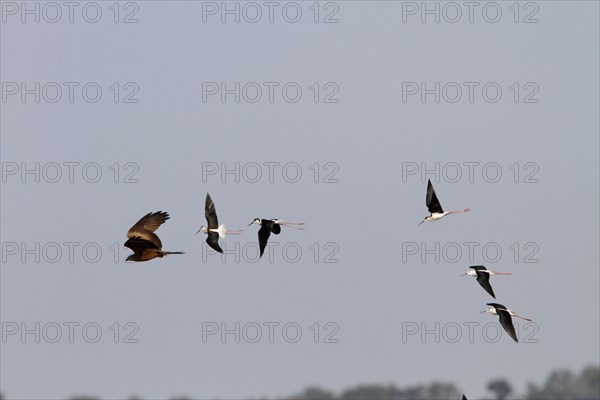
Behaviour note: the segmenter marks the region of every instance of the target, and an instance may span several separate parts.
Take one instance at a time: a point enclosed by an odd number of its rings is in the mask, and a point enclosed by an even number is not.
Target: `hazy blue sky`
[[[286,395],[313,384],[337,390],[359,383],[392,383],[401,386],[438,380],[453,381],[472,398],[483,395],[487,380],[506,376],[522,390],[526,381],[541,381],[551,369],[599,363],[599,108],[598,3],[557,1],[478,3],[472,8],[429,2],[441,15],[422,14],[422,2],[376,1],[237,3],[241,21],[223,11],[223,2],[159,1],[76,3],[2,2],[1,77],[2,244],[0,390],[12,399],[48,399],[88,393],[110,399],[134,395],[158,399],[184,393],[195,398]],[[122,247],[127,230],[145,213],[166,210],[172,218],[157,231],[166,250],[182,250],[187,253],[142,263],[124,263],[129,250]],[[471,277],[458,277],[472,263],[515,274],[491,278],[498,301],[535,321],[534,325],[519,324],[517,345],[505,334],[493,343],[498,318],[479,313],[491,299]],[[234,251],[224,260],[205,251],[204,236],[194,234],[202,223],[205,192],[212,194],[222,224],[247,230],[243,236],[228,236],[223,246]],[[276,247],[256,263],[256,226],[244,227],[255,217],[305,221],[305,232],[283,228]],[[427,177],[432,179],[445,209],[470,207],[472,212],[417,226],[427,212],[424,203]],[[208,326],[233,328],[240,322],[240,344],[232,336],[206,335]],[[416,327],[434,330],[438,322],[440,338],[407,334]],[[270,344],[268,323],[279,323]],[[234,171],[239,162],[239,172],[220,177],[221,167]],[[298,325],[303,332],[296,344],[290,342]],[[230,94],[210,94],[223,83]],[[262,327],[262,337],[252,344],[257,325]],[[97,326],[103,331],[94,344]],[[468,325],[475,330],[471,344]]]

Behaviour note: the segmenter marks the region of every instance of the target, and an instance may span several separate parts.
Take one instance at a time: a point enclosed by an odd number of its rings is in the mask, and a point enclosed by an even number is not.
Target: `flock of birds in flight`
[[[128,240],[123,244],[135,253],[127,257],[126,261],[132,261],[141,262],[163,257],[170,254],[185,254],[180,251],[162,251],[162,244],[155,232],[159,226],[169,219],[168,213],[159,211],[144,216],[130,228],[127,234]],[[205,203],[205,217],[208,225],[200,227],[196,234],[202,232],[207,234],[206,243],[217,252],[223,253],[218,240],[225,238],[227,234],[241,234],[244,230],[227,230],[224,224],[219,225],[215,204],[210,195],[207,193]],[[260,257],[262,257],[271,233],[278,235],[281,231],[281,225],[302,231],[304,223],[287,222],[276,218],[272,219],[265,219],[255,218],[248,226],[255,224],[259,225],[258,238]],[[512,320],[512,315],[530,322],[531,319],[517,315],[515,311],[497,303],[487,303],[487,308],[481,312],[499,316],[500,323],[503,328],[516,343],[518,340]],[[430,213],[419,223],[436,221],[447,215],[467,212],[471,209],[444,211],[441,205],[430,180],[428,180],[426,199],[426,205]],[[473,276],[484,290],[495,299],[496,297],[490,282],[490,275],[511,275],[511,272],[497,272],[480,265],[470,266],[462,276],[466,275]]]
[[[155,232],[159,226],[169,219],[168,213],[159,211],[144,216],[130,228],[127,234],[128,240],[123,244],[135,253],[127,257],[126,261],[134,261],[141,262],[163,257],[170,254],[185,254],[180,251],[162,251],[162,244]],[[202,232],[207,235],[206,243],[217,252],[224,253],[219,244],[219,239],[224,239],[227,234],[241,234],[244,230],[227,230],[224,224],[219,225],[215,204],[210,195],[207,193],[205,203],[205,217],[208,225],[200,227],[196,234]],[[265,219],[255,218],[248,226],[255,224],[259,225],[258,238],[260,257],[262,257],[271,233],[278,235],[281,231],[281,226],[302,230],[302,222],[297,223],[285,221],[276,218],[272,219]],[[512,316],[529,321],[533,320],[518,315],[512,310],[499,303],[487,303],[487,308],[481,312],[499,316],[499,320],[502,327],[516,343],[518,340],[512,320]],[[434,222],[447,215],[467,212],[471,209],[444,211],[440,203],[430,180],[428,180],[426,199],[426,205],[430,213],[419,224],[426,222]],[[473,265],[462,276],[466,275],[474,277],[482,288],[495,299],[496,297],[490,282],[490,275],[513,275],[509,272],[497,272],[480,265]],[[464,394],[462,400],[466,400]]]
[[[514,341],[518,343],[518,340],[512,320],[512,316],[523,319],[527,321],[533,320],[517,315],[515,311],[504,306],[498,303],[487,303],[487,308],[480,313],[489,313],[492,315],[498,315],[500,323],[503,328]],[[447,215],[471,211],[468,207],[462,210],[453,210],[444,212],[438,199],[436,193],[430,180],[428,180],[426,198],[426,202],[430,215],[425,217],[421,223],[426,222],[432,222],[438,220]],[[495,299],[496,297],[490,282],[490,275],[513,275],[509,272],[498,272],[488,269],[482,265],[473,265],[461,276],[467,275],[475,277],[477,281],[484,290]]]
[[[162,244],[155,232],[160,225],[170,218],[167,212],[158,211],[153,213],[149,213],[144,216],[130,228],[127,234],[128,240],[123,244],[135,253],[127,257],[126,261],[132,261],[141,262],[163,257],[170,254],[185,254],[180,251],[162,251]],[[241,234],[244,230],[231,230],[226,228],[224,224],[219,225],[215,204],[210,195],[207,192],[205,203],[205,217],[207,221],[207,226],[201,226],[196,234],[202,232],[207,234],[206,243],[217,252],[224,253],[219,244],[219,238],[223,239],[228,234]],[[256,218],[248,225],[257,224],[261,226],[258,232],[258,239],[261,258],[263,254],[271,233],[278,235],[281,231],[281,225],[295,229],[303,230],[304,222],[291,222],[278,219],[264,219]]]

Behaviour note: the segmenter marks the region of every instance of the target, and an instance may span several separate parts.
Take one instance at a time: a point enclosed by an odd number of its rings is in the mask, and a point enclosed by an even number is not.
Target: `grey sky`
[[[69,24],[67,7],[57,23],[26,21],[3,1],[1,80],[6,101],[1,102],[2,218],[1,318],[4,333],[10,324],[61,324],[63,337],[56,343],[11,334],[2,344],[0,391],[15,399],[61,398],[80,393],[116,399],[133,394],[152,399],[184,394],[198,398],[286,395],[313,383],[336,390],[358,383],[380,382],[407,385],[437,380],[452,381],[473,397],[484,395],[487,380],[505,376],[522,388],[526,381],[543,379],[551,369],[599,363],[598,58],[598,2],[551,1],[521,11],[516,24],[511,2],[499,2],[503,17],[491,24],[481,17],[482,1],[470,24],[466,13],[457,23],[420,21],[420,15],[402,15],[414,3],[386,1],[320,3],[319,19],[334,11],[339,23],[313,23],[313,2],[298,2],[303,18],[292,24],[281,17],[281,1],[270,24],[266,13],[258,23],[221,23],[218,15],[202,17],[203,2],[136,1],[138,23],[113,23],[112,2],[99,2],[103,16],[97,24],[84,21],[81,2]],[[521,343],[515,344],[504,334],[496,344],[483,339],[481,328],[497,318],[479,313],[492,298],[461,273],[472,263],[515,274],[491,279],[499,302],[536,321],[535,343],[523,342],[528,333],[520,323]],[[183,250],[187,254],[138,264],[122,262],[129,251],[121,247],[128,229],[146,212],[167,210],[172,218],[157,231],[166,250]],[[273,344],[264,337],[258,343],[222,341],[215,335],[202,342],[202,323],[296,323],[303,329],[301,340],[288,344],[278,330]],[[226,238],[225,245],[250,249],[240,262],[203,254],[204,237],[193,235],[202,223],[205,192],[212,194],[222,224],[247,230],[243,236]],[[273,261],[251,262],[258,226],[245,227],[255,216],[306,222],[305,232],[283,228]],[[79,242],[72,264],[64,252],[56,263],[8,254],[10,243],[21,244]],[[257,103],[210,96],[203,103],[203,82],[257,83],[265,90]],[[403,97],[403,82],[456,83],[464,90],[460,102],[434,101],[432,95]],[[79,162],[73,184],[68,181],[64,165],[59,183],[6,174],[15,165],[38,163],[50,174],[51,163]],[[451,249],[453,243],[478,242],[474,263],[465,254],[457,261],[403,254],[410,243],[435,247]],[[416,225],[427,213],[424,203],[426,179],[431,177],[445,209],[471,207],[470,214],[449,216],[433,224]],[[435,323],[461,325],[463,337],[456,343],[415,335],[402,340],[407,324]],[[55,82],[63,86],[63,97],[55,103],[6,93],[16,85]],[[446,176],[402,176],[409,163],[446,166]],[[233,176],[203,175],[209,162],[233,168],[237,161],[246,172],[236,184]],[[98,162],[103,175],[97,184],[84,181],[80,165]],[[98,343],[86,343],[79,329],[90,321],[103,328]],[[302,98],[294,104],[283,99],[280,89],[290,81],[302,87]],[[102,87],[102,97],[94,104],[82,99],[81,88],[89,81]],[[80,250],[85,243],[98,243],[103,252],[97,264],[84,260]],[[502,97],[495,103],[484,100],[480,89],[490,81],[502,88]],[[480,250],[486,244],[498,244],[503,254],[497,263],[486,262]],[[280,174],[285,163],[298,163],[303,176],[296,184]],[[281,247],[298,246],[303,255],[296,264],[283,259]],[[326,322],[336,323],[338,343],[323,343]],[[499,165],[503,177],[493,184],[493,174],[482,176],[483,164]],[[129,320],[138,326],[137,344],[123,342]],[[128,161],[137,166],[136,183],[124,183]],[[450,183],[451,162],[462,166],[462,179]],[[78,82],[73,103],[69,103],[64,82]],[[251,184],[252,164],[263,165],[261,181]],[[268,102],[266,82],[278,82],[273,103]],[[266,177],[268,162],[279,162],[272,184]],[[467,179],[468,162],[479,163],[472,183]],[[79,322],[71,344],[65,322]],[[473,343],[468,341],[468,322],[478,322]],[[314,343],[310,325],[320,323],[319,343]],[[475,82],[474,101],[469,103],[466,82]],[[325,255],[337,247],[336,263],[324,263]],[[113,343],[112,324],[120,323],[119,343]],[[322,103],[336,86],[338,103]],[[136,103],[122,102],[137,84]],[[524,103],[525,96],[537,88],[536,103]],[[313,102],[314,82],[319,82],[319,103]],[[119,162],[119,183],[114,183],[113,163]],[[533,249],[538,263],[522,262]],[[521,22],[534,11],[539,23]],[[120,8],[120,21],[136,7]],[[118,102],[113,101],[115,81],[120,87]],[[518,102],[514,103],[514,82],[519,86]],[[110,245],[120,249],[115,263]],[[323,183],[330,172],[337,183]],[[315,161],[321,174],[314,184]],[[513,243],[521,249],[515,263]],[[313,243],[320,248],[316,263]],[[515,184],[515,162],[520,172]]]

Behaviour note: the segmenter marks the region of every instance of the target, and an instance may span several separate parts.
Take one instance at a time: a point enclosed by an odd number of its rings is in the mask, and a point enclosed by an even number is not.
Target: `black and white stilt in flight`
[[[305,228],[294,225],[304,225],[304,222],[297,223],[279,220],[280,219],[263,219],[255,218],[248,226],[253,224],[257,224],[261,226],[258,232],[258,237],[260,252],[260,257],[262,257],[265,248],[269,237],[271,233],[278,234],[281,232],[281,226],[285,226],[296,229],[301,230]]]
[[[202,232],[208,235],[206,242],[209,246],[219,253],[224,253],[218,242],[219,238],[225,238],[227,233],[232,234],[241,234],[244,230],[230,230],[226,229],[225,225],[219,225],[215,206],[211,196],[207,192],[205,203],[205,217],[207,221],[207,226],[201,226],[199,230],[196,233]]]
[[[444,212],[438,199],[432,184],[429,179],[428,182],[426,197],[426,205],[431,215],[425,217],[419,224],[419,225],[424,222],[432,222],[437,220],[449,214],[462,213],[470,211],[470,209],[468,208],[461,210],[453,210]]]
[[[499,315],[500,323],[504,329],[511,337],[516,342],[518,342],[517,336],[513,325],[511,316],[523,319],[527,321],[532,321],[531,319],[522,317],[517,315],[514,310],[506,308],[505,306],[497,303],[487,303],[487,308],[481,313],[489,313],[493,315]]]
[[[467,275],[472,276],[476,276],[477,281],[484,290],[494,298],[496,298],[491,285],[489,281],[490,275],[513,275],[509,272],[499,272],[488,270],[482,265],[470,266],[468,271],[461,275],[462,276]]]

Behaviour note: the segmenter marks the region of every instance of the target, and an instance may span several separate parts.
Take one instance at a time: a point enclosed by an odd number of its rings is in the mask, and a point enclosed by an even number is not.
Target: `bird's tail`
[[[218,233],[220,238],[223,239],[226,237],[227,230],[224,224],[222,224],[218,227],[217,232]]]

